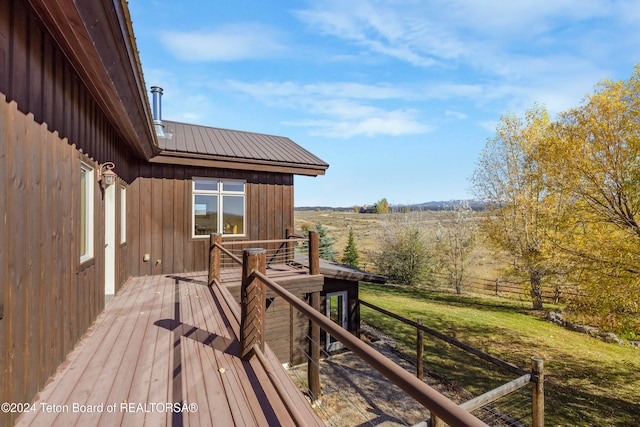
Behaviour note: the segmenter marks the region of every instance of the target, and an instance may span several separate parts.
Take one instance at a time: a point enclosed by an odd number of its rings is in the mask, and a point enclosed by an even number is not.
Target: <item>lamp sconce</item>
[[[100,168],[99,181],[104,189],[115,183],[116,175],[113,171],[115,167],[114,163],[110,162],[105,162]]]

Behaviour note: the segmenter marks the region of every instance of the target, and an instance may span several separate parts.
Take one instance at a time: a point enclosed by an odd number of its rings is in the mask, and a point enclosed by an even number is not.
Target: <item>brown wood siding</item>
[[[132,180],[128,166],[132,161],[133,155],[106,118],[63,53],[32,11],[27,1],[15,0],[0,0],[0,68],[0,92],[5,94],[8,101],[16,101],[19,110],[26,114],[31,112],[35,121],[39,123],[46,123],[50,131],[57,131],[61,138],[67,138],[69,142],[100,163],[111,161],[116,164],[116,172],[128,182]]]
[[[257,173],[244,171],[172,165],[152,164],[140,161],[138,177],[130,186],[131,214],[130,234],[134,244],[129,254],[129,271],[135,276],[189,272],[206,270],[208,261],[208,237],[192,238],[192,177],[200,177],[246,180],[246,236],[242,240],[282,239],[286,237],[286,229],[293,226],[293,176],[288,174]],[[151,255],[149,262],[142,261],[145,254]]]
[[[79,248],[80,224],[79,186],[81,161],[93,167],[97,178],[98,164],[68,142],[35,121],[33,115],[20,113],[15,102],[7,103],[0,93],[0,217],[6,219],[1,221],[0,258],[0,303],[4,309],[0,325],[0,365],[3,370],[0,380],[0,400],[4,402],[29,402],[41,388],[104,307],[104,220],[104,203],[98,183],[94,182],[94,258],[80,266]],[[116,285],[118,289],[127,276],[123,260],[126,254],[122,247],[116,253]],[[0,425],[12,423],[16,414],[0,414]],[[117,215],[116,232],[119,237],[119,220]],[[119,203],[116,199],[116,209],[119,213]]]

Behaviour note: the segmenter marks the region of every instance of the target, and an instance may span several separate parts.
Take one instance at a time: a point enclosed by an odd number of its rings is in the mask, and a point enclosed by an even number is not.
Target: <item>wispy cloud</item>
[[[181,60],[195,62],[209,62],[232,61],[267,58],[281,55],[286,49],[285,44],[280,41],[281,35],[278,30],[259,24],[244,24],[236,24],[224,25],[212,30],[200,31],[165,31],[160,34],[160,41],[170,54]]]
[[[377,110],[371,112],[365,116],[348,119],[347,118],[331,120],[309,120],[289,121],[284,123],[290,125],[308,128],[311,135],[345,139],[361,136],[373,137],[378,136],[396,136],[422,134],[430,132],[434,129],[430,126],[417,120],[416,119],[416,111],[410,110],[399,110],[391,111]]]
[[[609,74],[621,59],[627,61],[632,51],[640,58],[640,33],[635,30],[640,22],[640,9],[635,1],[563,0],[544,2],[536,0],[498,1],[489,4],[472,0],[435,0],[428,2],[412,0],[353,0],[349,1],[329,0],[303,10],[298,10],[293,14],[312,32],[343,40],[352,55],[376,55],[390,61],[401,61],[439,75],[449,74],[449,82],[439,82],[446,85],[472,76],[474,87],[509,89],[515,90],[509,97],[505,91],[484,93],[489,99],[505,95],[508,104],[516,105],[539,99],[534,94],[542,88],[554,87],[557,91],[551,103],[560,107],[575,104],[593,84]],[[625,37],[616,37],[624,27]],[[441,93],[449,93],[445,88],[439,87]],[[516,100],[519,93],[525,96]]]
[[[387,101],[402,103],[407,99],[415,98],[415,92],[411,88],[387,84],[373,85],[346,82],[303,84],[298,84],[291,82],[264,82],[250,83],[234,80],[226,80],[225,88],[249,95],[269,106],[299,111],[304,111],[305,115],[316,117],[311,119],[287,120],[285,124],[308,128],[310,134],[342,138],[350,138],[356,136],[374,137],[380,135],[395,136],[428,133],[433,128],[422,120],[417,109],[388,107]]]

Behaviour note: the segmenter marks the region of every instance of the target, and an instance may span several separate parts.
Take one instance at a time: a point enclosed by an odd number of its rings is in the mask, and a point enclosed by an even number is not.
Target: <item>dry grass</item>
[[[433,233],[446,213],[441,211],[434,211],[412,212],[408,214],[362,214],[351,211],[323,210],[295,211],[295,228],[299,230],[305,226],[310,227],[319,222],[326,227],[331,237],[335,238],[335,246],[340,258],[347,243],[349,228],[353,229],[363,268],[375,272],[375,254],[380,251],[380,244],[381,230],[391,222],[410,216],[410,220],[419,222],[427,234]],[[472,255],[468,271],[468,277],[493,279],[501,277],[509,262],[507,255],[497,252],[481,238]],[[482,214],[476,214],[476,220],[480,222]]]

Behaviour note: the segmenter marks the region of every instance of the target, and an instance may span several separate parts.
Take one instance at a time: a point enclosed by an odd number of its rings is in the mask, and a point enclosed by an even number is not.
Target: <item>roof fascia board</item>
[[[188,156],[175,155],[175,153],[162,153],[148,160],[152,163],[207,167],[226,169],[257,171],[295,174],[299,175],[312,176],[324,175],[326,168],[312,165],[292,164],[281,164],[240,159],[235,159],[231,160]]]
[[[156,140],[139,60],[130,23],[126,22],[128,15],[128,7],[119,0],[95,0],[83,2],[77,2],[73,0],[28,0],[32,7],[60,47],[104,113],[124,140],[139,157],[148,159],[158,152]]]

